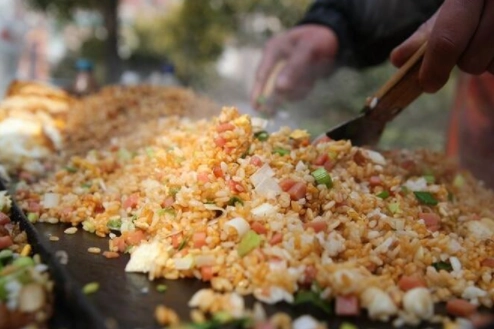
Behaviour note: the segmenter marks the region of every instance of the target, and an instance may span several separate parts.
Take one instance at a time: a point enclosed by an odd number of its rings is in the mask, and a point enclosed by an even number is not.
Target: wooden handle
[[[278,76],[281,71],[285,66],[286,62],[285,60],[278,61],[271,71],[262,91],[261,96],[265,99],[269,99],[272,95],[274,91],[275,87],[276,80]]]
[[[419,83],[419,73],[423,58],[427,47],[426,41],[399,70],[382,86],[374,96],[368,99],[365,111],[374,118],[379,120],[388,121],[392,119],[414,100],[424,92]]]

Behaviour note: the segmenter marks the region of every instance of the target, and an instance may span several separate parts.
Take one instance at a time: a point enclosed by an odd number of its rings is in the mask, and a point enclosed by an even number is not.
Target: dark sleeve
[[[334,30],[338,37],[340,45],[338,60],[340,64],[359,68],[379,64],[387,59],[392,49],[401,43],[408,37],[439,8],[444,0],[316,0],[309,9],[300,24],[319,24],[327,26]]]

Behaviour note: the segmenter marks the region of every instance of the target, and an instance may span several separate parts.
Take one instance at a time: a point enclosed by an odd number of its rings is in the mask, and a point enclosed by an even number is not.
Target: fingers
[[[256,72],[255,80],[251,95],[251,103],[254,108],[259,109],[259,98],[262,94],[263,89],[271,73],[277,62],[286,57],[289,52],[288,48],[290,44],[289,37],[283,35],[268,42],[264,50],[262,58]]]
[[[288,60],[285,66],[276,79],[275,90],[277,94],[288,100],[294,100],[302,98],[312,89],[314,81],[316,78],[312,68],[310,64],[313,57],[312,49],[302,46],[297,48],[297,51],[292,53],[292,55]]]
[[[429,37],[437,17],[437,12],[426,22],[420,26],[420,28],[410,37],[400,45],[393,50],[390,56],[391,61],[393,65],[397,67],[401,67],[420,47]]]
[[[485,1],[484,7],[481,18],[474,36],[471,41],[466,51],[462,55],[458,63],[459,68],[464,71],[471,74],[477,75],[487,71],[494,58],[494,1]]]
[[[478,0],[446,0],[440,10],[437,17],[428,42],[428,48],[426,52],[420,74],[420,80],[425,92],[436,92],[446,83],[453,68],[455,66],[468,45],[475,32],[480,19],[484,1]]]

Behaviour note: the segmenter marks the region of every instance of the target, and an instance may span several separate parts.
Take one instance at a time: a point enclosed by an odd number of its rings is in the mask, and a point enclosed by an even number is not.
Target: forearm
[[[387,59],[391,50],[402,42],[409,36],[440,7],[443,0],[316,0],[300,23],[307,24],[312,23],[325,25],[333,29],[338,36],[340,46],[338,59],[341,65],[356,67],[364,67],[378,64]]]

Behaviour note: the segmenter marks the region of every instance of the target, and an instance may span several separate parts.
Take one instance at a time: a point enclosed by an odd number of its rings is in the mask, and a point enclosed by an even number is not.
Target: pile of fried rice
[[[398,324],[438,320],[433,307],[439,302],[447,302],[448,313],[461,317],[468,317],[475,313],[478,306],[492,307],[494,295],[493,269],[494,265],[494,195],[468,174],[460,171],[442,155],[424,151],[395,151],[384,153],[353,146],[347,141],[322,140],[313,145],[306,131],[285,128],[269,135],[264,129],[265,121],[240,114],[235,108],[224,108],[219,116],[209,120],[194,121],[172,117],[162,120],[163,130],[144,147],[129,151],[123,141],[107,149],[92,150],[84,156],[75,156],[50,178],[30,186],[19,184],[16,199],[32,221],[69,223],[101,236],[109,236],[109,252],[131,253],[126,271],[148,273],[150,279],[161,278],[174,279],[194,277],[211,283],[211,290],[201,290],[192,299],[190,305],[206,313],[219,310],[214,298],[222,291],[230,296],[227,309],[233,314],[240,314],[244,307],[241,295],[253,294],[259,301],[270,303],[285,301],[291,304],[301,291],[312,291],[325,303],[335,302],[334,310],[337,315],[354,316],[366,310],[370,318],[385,321],[393,319]]]

